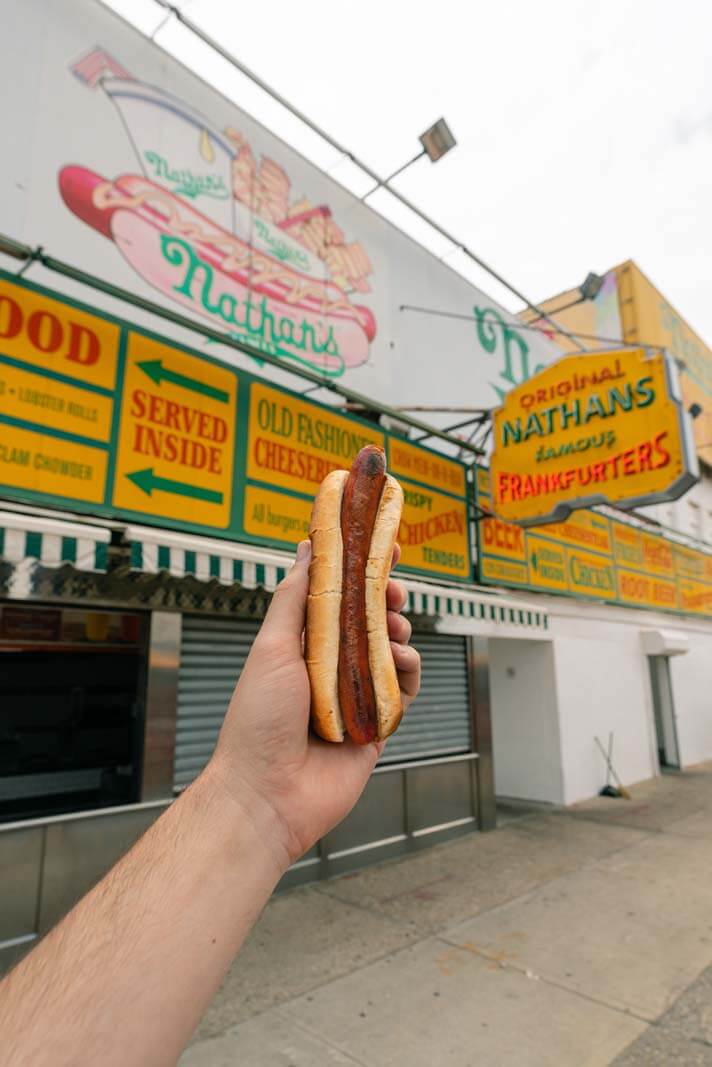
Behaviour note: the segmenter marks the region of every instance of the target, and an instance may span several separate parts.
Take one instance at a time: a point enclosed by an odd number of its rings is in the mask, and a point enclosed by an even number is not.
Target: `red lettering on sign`
[[[70,361],[86,366],[90,366],[96,363],[100,356],[100,343],[95,333],[86,327],[74,322],[69,322],[69,343],[66,358]]]
[[[58,318],[46,310],[32,312],[27,321],[27,334],[33,346],[44,353],[53,353],[57,351],[62,343],[63,333],[62,327]]]
[[[0,337],[7,339],[15,337],[19,334],[22,327],[23,319],[22,311],[19,305],[8,296],[0,296]]]
[[[653,438],[653,446],[660,456],[660,460],[654,465],[654,469],[657,469],[666,465],[670,462],[671,457],[669,452],[663,448],[661,443],[664,438],[668,436],[667,431],[662,431]]]
[[[71,320],[67,322],[66,329],[59,317],[46,309],[35,310],[27,318],[25,322],[23,309],[15,300],[4,294],[0,298],[0,338],[11,339],[19,337],[24,327],[29,346],[44,354],[56,354],[66,345],[63,356],[66,360],[86,366],[92,365],[99,360],[101,352],[100,340],[95,333],[86,326]]]

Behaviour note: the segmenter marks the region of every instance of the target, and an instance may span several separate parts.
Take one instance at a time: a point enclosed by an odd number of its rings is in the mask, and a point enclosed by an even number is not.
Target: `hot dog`
[[[311,720],[314,731],[327,741],[342,742],[347,736],[360,745],[387,738],[398,726],[402,716],[402,700],[387,629],[386,588],[403,505],[403,493],[397,481],[385,471],[385,453],[378,446],[368,445],[359,452],[350,471],[332,471],[323,481],[313,507],[310,528],[312,556],[305,636],[305,655],[311,686]]]

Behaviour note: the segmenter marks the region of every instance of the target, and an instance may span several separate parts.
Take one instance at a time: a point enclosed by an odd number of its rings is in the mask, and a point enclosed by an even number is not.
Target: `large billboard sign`
[[[401,482],[406,500],[399,534],[402,568],[421,574],[468,581],[472,576],[465,467],[454,460],[388,433],[372,422],[353,417],[72,301],[0,271],[0,498],[151,524],[217,537],[290,548],[307,534],[313,497],[329,470],[348,467],[361,447],[370,442],[386,448],[389,468]]]
[[[13,105],[4,116],[0,208],[0,231],[187,316],[281,359],[288,368],[306,367],[363,394],[393,405],[450,405],[464,400],[474,408],[495,407],[506,391],[557,358],[562,350],[536,330],[529,330],[475,286],[400,231],[95,0],[25,0],[21,18],[9,20],[0,38],[0,56],[6,82],[13,85]],[[233,349],[213,343],[211,355],[254,371],[256,362]],[[265,365],[264,376],[286,385],[295,379]],[[181,343],[195,343],[177,327],[160,327]],[[41,267],[33,265],[29,277],[53,284]],[[137,324],[155,329],[155,322],[142,312],[134,312]],[[91,298],[110,311],[117,310],[103,295]],[[67,292],[81,299],[84,294],[67,282]]]
[[[573,510],[604,503],[626,509],[678,498],[697,481],[697,464],[687,415],[683,409],[675,365],[663,352],[632,348],[564,358],[534,376],[530,381],[511,390],[494,414],[494,445],[491,461],[493,509],[500,518],[526,526],[562,520]]]

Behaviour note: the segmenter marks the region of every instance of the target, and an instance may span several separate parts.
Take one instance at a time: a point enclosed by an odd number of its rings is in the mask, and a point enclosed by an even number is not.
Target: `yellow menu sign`
[[[222,528],[229,526],[232,500],[236,421],[237,379],[234,372],[140,334],[129,334],[122,398],[121,420],[113,499],[115,507]]]
[[[247,478],[303,493],[314,495],[323,479],[331,470],[350,467],[353,459],[360,449],[369,443],[385,447],[385,438],[383,432],[291,394],[255,381],[251,386],[247,452]]]
[[[386,450],[388,468],[404,485],[405,503],[399,535],[404,570],[465,581],[472,578],[467,476],[464,464],[383,430],[377,424],[317,402],[83,306],[0,270],[0,496],[107,517],[151,522],[196,533],[283,547],[293,545],[307,535],[313,497],[329,471],[349,468],[361,447],[372,443]]]
[[[468,577],[470,573],[469,530],[466,503],[411,483],[401,480],[404,496],[404,507],[398,537],[401,548],[401,565],[409,569],[441,572],[458,577]]]
[[[675,365],[663,352],[634,348],[564,357],[506,394],[502,406],[494,411],[494,448],[490,464],[492,509],[501,519],[529,526],[565,518],[573,510],[606,503],[629,507],[679,498],[698,478],[690,428],[682,405]]]
[[[485,518],[477,525],[479,578],[485,583],[500,584],[599,600],[644,608],[712,616],[712,554],[670,542],[663,535],[649,532],[629,522],[614,520],[593,511],[582,510],[573,514],[564,522],[528,529],[493,518]],[[477,472],[478,501],[484,510],[490,510],[488,471]]]
[[[312,503],[306,499],[267,489],[262,486],[247,485],[245,491],[243,524],[246,532],[257,537],[288,542],[293,545],[308,537]]]
[[[72,503],[101,504],[105,499],[116,379],[121,332],[115,323],[54,298],[46,293],[0,275],[0,483],[28,497],[50,491]]]
[[[348,469],[358,451],[368,443],[387,448],[388,470],[400,481],[404,491],[404,510],[398,537],[401,548],[401,566],[406,569],[464,579],[471,575],[465,470],[461,464],[399,438],[391,437],[367,422],[352,418],[263,382],[253,381],[250,387],[246,467],[248,482],[244,498],[243,528],[252,537],[296,543],[307,534],[312,500],[325,476],[333,469]]]
[[[465,470],[462,465],[443,456],[399,439],[391,438],[389,442],[389,470],[397,478],[420,482],[430,487],[460,496],[466,496]]]

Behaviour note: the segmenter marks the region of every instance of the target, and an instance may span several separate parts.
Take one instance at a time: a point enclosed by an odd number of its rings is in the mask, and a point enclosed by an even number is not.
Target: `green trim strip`
[[[106,397],[111,399],[114,394],[114,390],[104,388],[91,383],[45,368],[0,353],[0,363],[5,364],[19,370],[35,374],[48,379]]]
[[[104,451],[109,451],[109,443],[82,436],[66,431],[48,427],[22,419],[16,418],[12,416],[0,415],[0,423],[8,426],[33,432],[43,437],[51,437]]]

